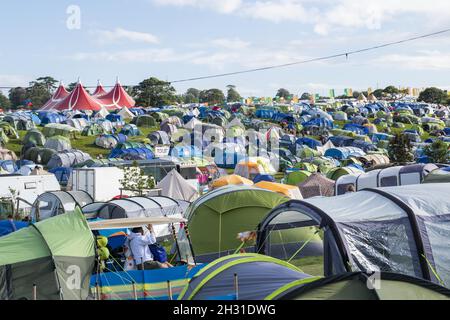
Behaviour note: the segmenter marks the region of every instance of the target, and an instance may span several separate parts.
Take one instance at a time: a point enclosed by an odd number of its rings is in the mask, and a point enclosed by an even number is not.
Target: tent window
[[[347,190],[349,186],[355,186],[355,184],[353,183],[349,183],[345,184],[342,184],[338,185],[337,192],[338,195],[341,195],[347,193]]]
[[[388,176],[390,177],[385,177],[381,178],[380,182],[380,186],[383,187],[396,186],[398,185],[397,178],[396,176]]]

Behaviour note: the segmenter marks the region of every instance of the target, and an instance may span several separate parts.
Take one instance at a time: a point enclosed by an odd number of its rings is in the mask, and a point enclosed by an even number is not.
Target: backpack
[[[155,243],[148,246],[153,256],[154,261],[157,261],[161,263],[164,263],[168,261],[167,257],[167,253],[163,246],[157,243]]]

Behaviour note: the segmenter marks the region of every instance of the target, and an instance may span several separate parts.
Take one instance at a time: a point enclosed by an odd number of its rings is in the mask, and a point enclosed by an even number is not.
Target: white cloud
[[[450,53],[443,53],[439,51],[421,51],[414,55],[400,54],[395,54],[385,55],[379,58],[374,60],[374,64],[381,64],[381,66],[394,67],[419,70],[437,70],[450,69]]]
[[[414,14],[414,18],[425,20],[429,29],[446,22],[450,19],[450,0],[436,0],[432,2],[421,0],[411,0],[407,1],[401,0],[334,0],[262,0],[253,1],[233,0],[152,0],[157,4],[163,6],[188,6],[211,10],[223,14],[235,14],[243,17],[270,21],[278,23],[287,22],[297,22],[311,25],[316,33],[323,35],[327,34],[336,27],[345,28],[363,28],[371,30],[376,30],[381,28],[383,24],[403,15],[408,17]]]
[[[111,31],[105,30],[99,30],[95,32],[98,38],[99,43],[103,44],[108,43],[116,43],[122,41],[140,42],[143,43],[155,44],[159,43],[159,39],[154,34],[148,33],[126,30],[121,28],[117,28]]]

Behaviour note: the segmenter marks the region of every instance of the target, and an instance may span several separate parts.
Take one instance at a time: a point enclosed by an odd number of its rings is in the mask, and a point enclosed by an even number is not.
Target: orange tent
[[[229,175],[221,177],[213,181],[212,185],[212,189],[213,189],[228,185],[253,185],[252,181],[241,176],[234,174],[230,175]]]
[[[270,190],[284,195],[292,199],[303,199],[303,198],[299,189],[297,186],[294,186],[277,183],[265,181],[263,181],[256,183],[255,186],[264,189]]]

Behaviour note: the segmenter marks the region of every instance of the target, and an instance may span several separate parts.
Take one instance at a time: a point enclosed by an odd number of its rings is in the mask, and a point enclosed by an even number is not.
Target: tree
[[[400,92],[400,90],[394,86],[387,86],[383,91],[384,95],[388,97],[389,99],[394,100],[395,100],[397,96]]]
[[[200,90],[199,90],[195,88],[189,88],[183,96],[183,99],[184,103],[198,103],[199,101]]]
[[[372,94],[378,99],[384,98],[383,97],[384,94],[383,89],[376,89]]]
[[[414,160],[414,155],[412,151],[412,147],[411,143],[409,139],[405,134],[397,133],[392,139],[389,145],[388,150],[389,157],[393,162],[401,164],[411,162]]]
[[[430,158],[431,162],[436,163],[440,163],[445,164],[450,162],[450,153],[449,144],[439,139],[435,141],[430,145],[426,146],[424,149],[424,154]]]
[[[17,87],[9,90],[9,99],[11,103],[11,107],[13,108],[17,108],[17,107],[22,105],[27,98],[27,92],[25,88],[21,87]]]
[[[47,90],[47,91],[50,96],[57,87],[57,85],[58,81],[52,77],[50,76],[44,76],[46,77],[41,77],[37,78],[35,82],[38,83],[42,84]]]
[[[438,88],[432,87],[428,88],[427,88],[422,92],[420,94],[418,100],[421,101],[428,103],[443,104],[447,102],[448,97],[446,92]]]
[[[142,105],[158,107],[175,103],[177,100],[176,95],[176,91],[172,85],[168,82],[163,81],[155,77],[151,77],[144,80],[137,85],[133,89],[133,96],[135,97],[137,104]]]
[[[26,89],[26,96],[27,100],[30,100],[34,107],[40,107],[44,105],[51,97],[51,94],[45,84],[41,82],[33,81],[34,82],[30,82],[30,86]]]
[[[140,168],[138,164],[135,160],[130,167],[124,167],[124,178],[118,182],[122,183],[121,184],[123,189],[129,191],[136,193],[141,197],[146,190],[153,189],[155,186],[155,182],[154,178],[146,175],[145,174],[141,167]]]
[[[353,91],[353,98],[355,98],[355,99],[359,97],[361,93],[358,91]]]
[[[69,91],[73,91],[78,84],[78,82],[71,82],[73,83],[69,83],[67,86],[67,90]],[[84,86],[83,87],[89,94],[89,90]]]
[[[220,104],[224,102],[225,100],[225,96],[223,92],[219,89],[213,88],[214,89],[203,90],[200,92],[199,97],[201,103],[216,104]]]
[[[286,99],[286,100],[290,98],[291,96],[290,92],[287,89],[281,88],[277,91],[276,97],[278,97]]]
[[[237,86],[231,85],[227,85],[227,102],[237,102],[241,100],[242,99],[241,95],[237,92],[236,87]]]
[[[4,110],[7,109],[9,109],[11,107],[11,103],[9,99],[0,91],[0,108]]]

